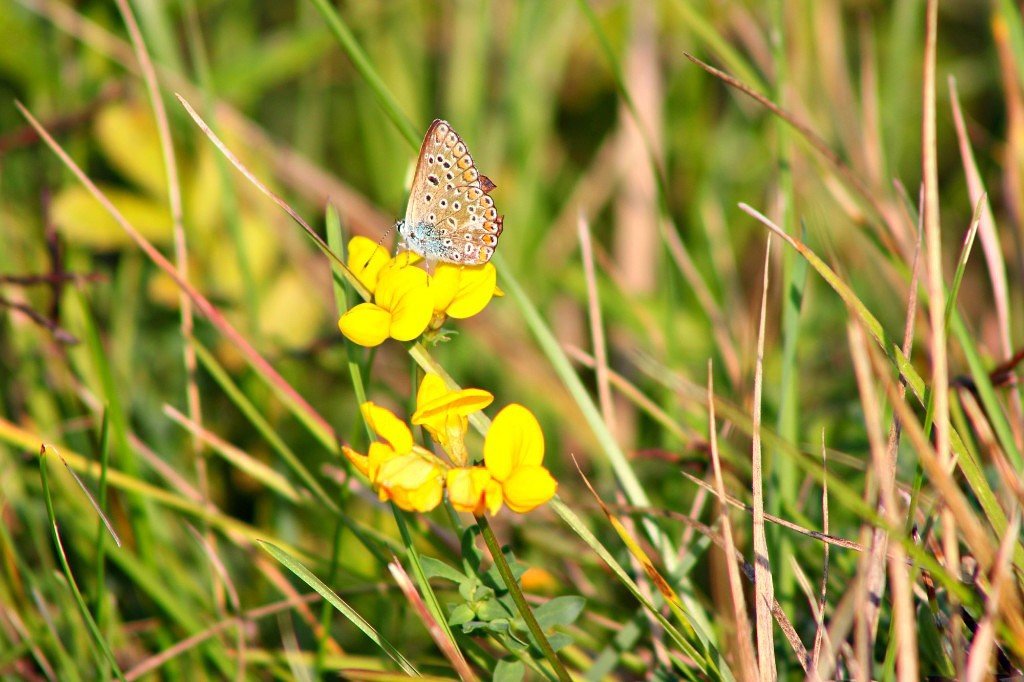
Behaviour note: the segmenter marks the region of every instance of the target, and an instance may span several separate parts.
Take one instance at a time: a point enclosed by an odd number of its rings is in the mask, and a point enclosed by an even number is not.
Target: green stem
[[[518,609],[535,641],[552,666],[559,680],[563,682],[571,682],[571,678],[543,632],[527,602],[502,552],[496,537],[488,521],[484,515],[480,515],[475,518],[484,540],[499,571]]]

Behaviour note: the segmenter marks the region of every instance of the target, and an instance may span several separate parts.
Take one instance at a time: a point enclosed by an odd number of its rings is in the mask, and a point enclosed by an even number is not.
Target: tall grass
[[[7,0],[0,8],[0,416],[0,675],[14,679],[388,678],[397,675],[470,679],[888,679],[1013,677],[1024,668],[1021,521],[1024,414],[1019,387],[1024,143],[1024,23],[1016,3],[686,2],[462,2],[156,3]],[[358,234],[391,245],[423,130],[434,117],[451,121],[497,188],[492,195],[506,223],[494,261],[502,293],[480,315],[450,324],[448,338],[359,348],[338,333],[337,318],[369,294],[345,264],[348,240]],[[558,496],[532,513],[473,517],[445,504],[424,515],[383,503],[342,454],[342,444],[363,452],[376,435],[359,413],[368,399],[408,419],[424,372],[494,393],[496,407],[518,402],[539,416]],[[467,450],[478,459],[496,408],[473,414]]]

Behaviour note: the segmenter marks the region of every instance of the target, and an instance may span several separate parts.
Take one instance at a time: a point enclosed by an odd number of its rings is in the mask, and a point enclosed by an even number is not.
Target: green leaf
[[[548,635],[548,640],[553,649],[557,651],[573,643],[573,639],[568,635],[564,633],[557,632],[552,634]]]
[[[492,678],[493,682],[519,682],[525,678],[526,666],[520,660],[506,658],[499,661],[496,666]]]
[[[586,601],[582,596],[561,596],[553,599],[535,609],[534,614],[541,626],[546,629],[558,625],[568,626],[578,618],[584,608]]]
[[[385,639],[358,613],[304,566],[281,549],[270,543],[263,541],[256,541],[278,561],[322,596],[398,664],[408,675],[419,676],[418,671],[392,644]]]
[[[424,572],[427,578],[438,577],[457,583],[461,585],[474,579],[460,572],[446,563],[431,557],[423,556],[421,560]]]
[[[491,622],[497,620],[506,620],[511,616],[511,612],[506,609],[498,600],[487,600],[477,607],[476,611],[477,617],[484,621]]]
[[[459,604],[454,608],[449,616],[448,621],[449,625],[454,626],[458,626],[463,625],[471,621],[475,618],[475,614],[472,608],[466,604]]]

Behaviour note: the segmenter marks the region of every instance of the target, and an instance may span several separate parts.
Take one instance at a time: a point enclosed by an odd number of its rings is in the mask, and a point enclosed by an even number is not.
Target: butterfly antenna
[[[378,241],[376,245],[377,247],[381,247],[384,241],[388,236],[394,228],[394,224],[388,228]],[[376,251],[374,250],[367,259],[363,266],[363,270],[368,266],[371,260]]]

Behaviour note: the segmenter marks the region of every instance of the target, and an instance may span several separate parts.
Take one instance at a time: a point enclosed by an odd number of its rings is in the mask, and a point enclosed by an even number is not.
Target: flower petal
[[[392,317],[388,311],[372,303],[361,303],[345,312],[341,317],[338,324],[340,331],[350,340],[357,344],[367,347],[373,347],[378,345],[388,338]]]
[[[516,469],[508,480],[504,481],[502,487],[505,504],[513,511],[519,513],[525,513],[549,501],[555,494],[557,487],[557,483],[548,470],[540,466],[526,466]]]
[[[440,376],[433,373],[426,373],[417,393],[417,409],[411,419],[412,424],[424,425],[437,440],[435,433],[446,430],[465,421],[464,417],[482,409],[493,401],[493,395],[481,389],[464,389],[457,391],[451,391]]]
[[[387,441],[396,452],[403,455],[412,451],[413,447],[413,438],[408,426],[389,410],[369,401],[362,404],[361,409],[364,418],[373,431],[383,440]]]
[[[525,466],[539,466],[543,459],[544,451],[544,437],[539,424],[533,414],[524,406],[517,404],[510,404],[500,411],[493,421],[484,443],[484,462],[494,478],[500,481],[505,481],[519,468]]]
[[[346,445],[342,445],[342,451],[346,458],[363,476],[370,478],[369,471],[369,457],[358,452]]]
[[[418,389],[416,398],[417,410],[413,417],[412,423],[419,423],[415,420],[415,414],[419,413],[423,406],[449,393],[449,390],[442,377],[435,373],[431,372],[427,372],[424,376]]]
[[[462,467],[449,470],[446,475],[446,482],[449,500],[454,508],[458,511],[482,514],[485,504],[485,495],[492,480],[490,474],[485,467]]]
[[[432,294],[434,311],[444,314],[455,299],[459,286],[461,266],[457,266],[445,263],[441,263],[436,266],[433,276],[429,278],[429,286]]]
[[[381,272],[375,297],[375,303],[391,313],[390,327],[387,334],[396,340],[409,341],[421,335],[429,323],[433,313],[432,298],[427,282],[427,274],[417,267],[390,267]]]
[[[349,240],[347,266],[361,283],[372,293],[376,290],[380,273],[389,260],[388,251],[369,238],[361,236],[356,236]]]
[[[377,441],[370,444],[368,452],[368,470],[366,474],[369,479],[372,483],[376,484],[380,475],[380,470],[384,463],[399,456],[399,455],[389,444]]]
[[[476,315],[484,309],[494,295],[496,288],[496,269],[492,263],[487,263],[481,266],[462,266],[460,270],[457,290],[451,302],[445,309],[448,316],[457,319],[463,319]]]
[[[392,459],[384,463],[380,470],[378,485],[389,494],[398,506],[409,511],[423,512],[432,510],[440,502],[443,484],[443,470],[437,462],[418,453],[413,453]]]

